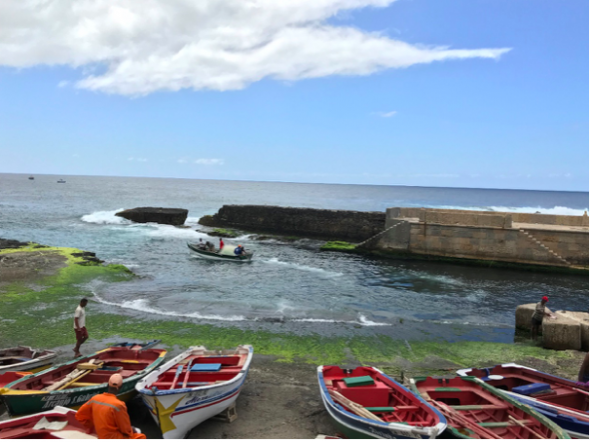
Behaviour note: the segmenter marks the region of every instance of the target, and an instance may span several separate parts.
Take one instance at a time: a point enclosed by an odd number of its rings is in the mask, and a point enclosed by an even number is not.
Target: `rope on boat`
[[[401,220],[395,224],[371,237],[368,239],[356,245],[358,246],[355,247],[359,247],[386,233],[387,232],[401,225],[402,224],[408,222],[405,220]]]

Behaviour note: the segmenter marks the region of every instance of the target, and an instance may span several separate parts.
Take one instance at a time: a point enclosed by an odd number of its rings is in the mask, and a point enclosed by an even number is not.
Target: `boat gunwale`
[[[0,365],[0,374],[4,374],[5,372],[16,371],[28,371],[24,368],[36,368],[45,365],[45,363],[57,357],[57,352],[52,350],[44,350],[36,349],[32,347],[28,346],[15,346],[17,347],[12,347],[0,349],[0,352],[14,349],[19,348],[27,349],[33,352],[48,353],[32,359],[15,364],[7,365]],[[30,366],[28,365],[32,364],[36,364],[40,362],[42,364]]]
[[[248,349],[247,358],[239,373],[234,377],[223,382],[215,384],[197,386],[189,388],[181,388],[165,390],[156,389],[155,391],[144,387],[143,385],[148,383],[148,377],[157,375],[156,380],[164,373],[177,363],[178,361],[186,359],[192,353],[193,349],[203,348],[207,351],[212,351],[200,346],[191,347],[186,351],[164,364],[159,368],[137,382],[135,389],[138,393],[150,396],[164,396],[174,394],[208,390],[219,387],[226,387],[241,380],[248,372],[253,355],[253,346],[248,344],[243,344],[236,347],[236,351],[241,347]],[[153,383],[154,381],[149,381]]]
[[[416,435],[432,437],[432,431],[427,430],[437,430],[435,437],[441,434],[446,429],[447,425],[446,419],[439,410],[429,404],[406,387],[400,384],[375,367],[370,367],[410,393],[437,415],[439,421],[436,425],[427,427],[408,425],[395,422],[380,422],[372,419],[368,419],[346,410],[340,405],[333,400],[325,383],[323,372],[324,366],[317,367],[318,377],[318,381],[324,402],[331,406],[327,410],[333,409],[337,413],[357,421],[363,424],[377,427],[384,430],[397,431],[401,434],[408,435]],[[375,437],[377,435],[358,428],[353,429]]]

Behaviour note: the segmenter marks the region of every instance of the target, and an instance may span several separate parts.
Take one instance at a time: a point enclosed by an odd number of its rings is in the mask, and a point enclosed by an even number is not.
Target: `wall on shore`
[[[243,205],[225,205],[213,217],[213,224],[218,227],[232,227],[249,231],[275,233],[285,235],[303,236],[337,240],[355,241],[360,242],[382,231],[385,224],[385,212],[365,212],[334,210],[328,210],[271,206]]]
[[[399,226],[386,233],[376,246],[382,250],[448,257],[511,262],[542,265],[568,266],[517,229],[492,227],[460,225],[427,224],[414,221],[405,221]],[[527,229],[534,237],[573,265],[588,267],[588,232],[538,229]],[[386,228],[400,221],[399,219],[387,219]]]
[[[425,217],[429,216],[431,218],[444,215],[448,218],[446,224],[479,225],[477,224],[471,224],[469,217],[472,215],[510,216],[514,223],[542,224],[551,225],[589,227],[589,218],[587,214],[580,216],[558,215],[524,213],[512,212],[478,211],[443,209],[411,208],[405,208],[397,207],[387,209],[387,214],[388,218],[417,218],[422,222],[428,222]]]

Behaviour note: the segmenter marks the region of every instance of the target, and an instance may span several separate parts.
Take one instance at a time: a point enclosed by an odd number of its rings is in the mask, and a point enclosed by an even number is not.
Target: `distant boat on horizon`
[[[27,179],[32,180],[36,179],[32,176],[31,176]]]
[[[66,183],[66,181],[62,179],[61,179],[56,182],[58,183]]]

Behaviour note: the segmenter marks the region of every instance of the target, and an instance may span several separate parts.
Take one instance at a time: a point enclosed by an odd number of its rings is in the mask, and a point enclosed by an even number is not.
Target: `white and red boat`
[[[253,348],[249,345],[242,345],[232,350],[208,350],[202,346],[195,346],[166,363],[136,384],[136,388],[162,432],[164,438],[182,439],[193,428],[202,422],[220,413],[232,405],[238,397],[245,382],[253,355]]]
[[[555,376],[527,367],[512,363],[508,363],[480,369],[474,368],[458,370],[457,374],[461,376],[475,376],[491,386],[504,391],[512,397],[520,402],[530,406],[565,429],[571,437],[588,439],[589,431],[589,415],[588,386],[566,379]]]
[[[76,411],[65,407],[57,406],[54,410],[0,422],[0,439],[98,439],[97,434],[84,427],[75,417]]]

